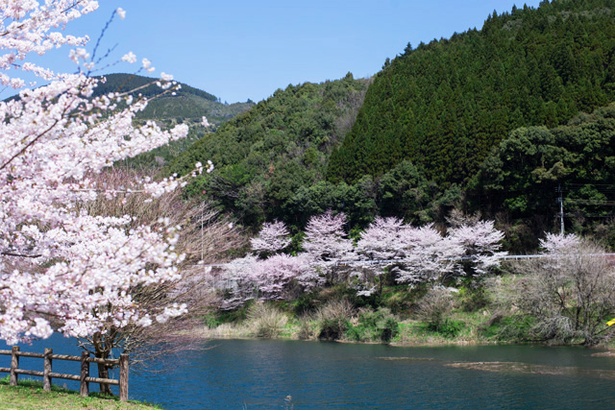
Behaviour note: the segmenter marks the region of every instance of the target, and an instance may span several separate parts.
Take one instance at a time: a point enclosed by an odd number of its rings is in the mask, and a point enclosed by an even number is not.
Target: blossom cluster
[[[253,251],[257,253],[234,261],[224,270],[229,283],[225,285],[231,296],[226,302],[230,306],[235,306],[253,298],[270,299],[286,299],[298,292],[324,285],[347,281],[356,288],[358,295],[370,295],[375,289],[374,279],[388,270],[398,283],[413,285],[426,282],[436,283],[461,277],[472,278],[483,276],[499,265],[501,259],[506,253],[499,250],[504,234],[495,228],[492,221],[474,221],[451,228],[443,235],[431,225],[416,227],[405,224],[399,219],[391,217],[379,217],[363,231],[355,246],[344,231],[346,220],[344,213],[335,214],[329,211],[323,214],[312,217],[306,227],[302,253],[292,256],[278,252],[289,245],[289,231],[282,222],[266,223],[258,235],[251,242]]]
[[[76,46],[68,56],[79,63],[91,58],[85,48],[89,38],[67,35],[61,32],[68,22],[97,9],[97,1],[49,0],[42,4],[33,0],[14,0],[0,3],[0,51],[0,83],[21,88],[25,82],[10,74],[17,69],[33,73],[50,83],[42,87],[22,90],[17,98],[0,102],[0,198],[0,338],[10,343],[34,337],[48,337],[55,329],[71,336],[84,337],[112,326],[143,325],[165,321],[186,311],[186,306],[164,306],[144,309],[134,295],[134,290],[177,280],[177,265],[184,257],[174,251],[179,229],[163,219],[150,226],[132,226],[132,216],[108,217],[88,214],[83,204],[105,195],[90,177],[119,160],[139,154],[187,135],[187,126],[179,125],[170,130],[163,130],[153,121],[138,126],[134,116],[146,107],[149,100],[135,93],[111,93],[94,97],[94,90],[103,79],[91,78],[81,72],[74,74],[59,74],[26,61],[31,53],[41,54],[64,45]],[[181,179],[171,178],[161,182],[134,182],[130,189],[160,195],[181,185]],[[159,82],[163,91],[169,88],[170,77],[165,75]],[[151,69],[151,62],[143,60],[143,65]],[[124,10],[117,10],[121,18]]]

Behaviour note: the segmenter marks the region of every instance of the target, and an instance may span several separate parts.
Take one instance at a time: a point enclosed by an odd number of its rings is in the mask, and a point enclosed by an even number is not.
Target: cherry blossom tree
[[[459,274],[478,278],[484,275],[494,268],[499,266],[502,257],[508,253],[500,251],[501,245],[504,235],[502,231],[495,229],[493,221],[487,220],[485,221],[475,221],[450,229],[448,235],[454,242],[459,244],[463,249],[462,257],[459,266],[460,269]]]
[[[290,234],[286,226],[283,222],[275,221],[271,223],[265,222],[257,237],[250,240],[251,246],[253,251],[263,256],[269,256],[287,247],[291,242],[289,235]]]
[[[413,285],[428,282],[440,282],[453,271],[462,250],[458,243],[449,237],[445,237],[431,225],[416,228],[413,227],[405,232],[404,244],[405,256],[402,264],[398,265],[392,269],[398,283],[407,283]]]
[[[68,336],[85,337],[107,330],[110,324],[119,329],[132,325],[147,326],[153,323],[162,323],[187,311],[187,305],[175,303],[143,306],[134,296],[134,290],[177,280],[179,276],[177,265],[185,258],[175,250],[180,229],[164,216],[151,224],[133,226],[131,215],[117,216],[92,215],[82,205],[104,196],[111,198],[117,193],[99,190],[91,178],[116,161],[148,151],[169,141],[185,137],[188,130],[184,124],[165,131],[152,121],[136,126],[134,116],[146,107],[148,100],[135,92],[113,93],[93,97],[94,90],[103,79],[87,76],[97,67],[96,45],[91,55],[86,49],[89,38],[63,34],[69,22],[95,10],[99,3],[88,0],[50,0],[42,4],[33,0],[14,0],[0,4],[1,21],[0,26],[0,82],[6,86],[20,88],[27,84],[19,76],[19,72],[39,77],[47,85],[20,91],[18,98],[0,102],[0,220],[0,338],[12,343],[37,337],[46,338],[55,330]],[[66,45],[74,47],[67,54],[78,65],[76,74],[57,73],[29,60],[32,54],[42,55],[49,50]],[[147,178],[127,184],[126,189],[158,197],[182,185],[182,179],[171,177],[157,183]],[[161,93],[172,92],[174,85],[171,76],[161,73]],[[151,61],[142,59],[142,69],[152,72]],[[129,53],[122,58],[127,62],[136,62],[136,55]],[[125,11],[118,9],[115,14],[122,17]]]
[[[355,250],[357,255],[358,267],[350,274],[354,278],[353,283],[359,296],[369,296],[377,291],[377,285],[382,289],[383,281],[380,277],[394,266],[396,260],[400,260],[405,256],[404,247],[404,234],[410,228],[399,219],[394,217],[382,217],[378,216],[362,233]]]
[[[260,258],[251,254],[233,261],[223,269],[226,282],[221,291],[228,296],[224,301],[224,308],[235,308],[251,299],[287,299],[301,291],[306,291],[324,285],[326,278],[333,282],[332,275],[337,272],[339,259],[349,256],[353,246],[345,236],[343,228],[346,218],[344,214],[334,214],[330,211],[323,214],[311,217],[306,227],[303,247],[305,251],[296,256],[284,254],[271,254],[284,248],[289,244],[288,231],[282,222],[265,223],[257,238],[251,239],[252,249],[267,258]]]
[[[257,236],[250,240],[251,247],[256,254],[251,254],[234,260],[223,269],[226,284],[222,288],[223,292],[229,296],[224,299],[223,308],[230,309],[235,308],[252,299],[271,300],[291,299],[297,297],[300,293],[311,289],[321,284],[321,279],[311,268],[311,259],[306,252],[296,256],[283,253],[275,254],[290,245],[289,231],[284,223],[275,221],[271,223],[265,223]]]
[[[223,266],[221,276],[214,286],[223,296],[220,308],[224,310],[232,310],[240,307],[248,301],[257,298],[257,286],[254,274],[257,270],[258,260],[257,256],[251,254],[246,255],[246,256],[234,259]]]
[[[357,254],[364,263],[363,270],[372,271],[372,277],[380,276],[386,269],[390,272],[398,283],[414,284],[437,281],[445,274],[452,272],[456,260],[462,251],[460,245],[448,238],[444,238],[432,225],[421,227],[415,227],[403,224],[401,220],[394,218],[382,218],[378,217],[363,233],[357,244]]]
[[[344,213],[333,214],[332,210],[328,210],[327,212],[310,218],[306,227],[304,241],[302,247],[308,255],[311,261],[310,265],[314,275],[326,278],[330,282],[340,281],[341,269],[338,265],[340,261],[351,256],[352,248],[352,242],[347,238],[343,227],[346,222],[346,217]]]
[[[540,248],[547,254],[556,254],[569,252],[576,249],[580,246],[582,241],[580,237],[575,234],[559,234],[547,233],[545,238],[539,240]]]
[[[376,217],[373,223],[372,222],[361,235],[361,237],[357,244],[356,250],[358,254],[372,260],[389,260],[398,259],[404,256],[404,235],[408,228],[400,219],[393,217]]]
[[[287,299],[299,292],[323,286],[346,282],[357,290],[357,295],[368,296],[382,290],[384,280],[413,286],[421,284],[438,284],[454,282],[460,278],[479,279],[498,266],[501,258],[506,253],[498,251],[504,234],[495,228],[492,221],[481,221],[477,218],[465,222],[450,229],[446,237],[432,225],[413,227],[394,217],[377,217],[362,234],[354,248],[344,231],[345,215],[329,212],[313,216],[306,227],[303,245],[304,252],[296,256],[280,254],[261,260],[252,255],[234,261],[227,271],[227,278],[234,284],[231,291],[233,308],[251,298],[274,299]],[[274,252],[279,245],[278,240],[286,235],[285,227],[279,222],[264,226],[258,238],[252,240],[254,251]],[[388,280],[383,279],[384,273],[390,273]]]
[[[224,266],[223,273],[224,283],[218,287],[226,296],[221,307],[223,309],[235,309],[250,300],[289,300],[297,297],[302,293],[322,285],[322,279],[310,269],[311,261],[306,253],[295,256],[282,253],[274,255],[265,259],[260,259],[251,254],[241,258],[235,259]]]
[[[245,246],[246,241],[237,227],[229,217],[216,212],[213,206],[195,200],[186,201],[180,189],[153,199],[149,194],[121,191],[126,182],[134,181],[144,171],[115,167],[92,176],[93,183],[102,191],[109,192],[114,190],[118,193],[111,198],[100,196],[94,201],[85,202],[81,205],[89,215],[123,216],[133,215],[127,229],[153,224],[161,218],[168,218],[173,226],[182,225],[181,233],[175,246],[175,252],[186,256],[177,266],[179,274],[175,280],[135,287],[131,292],[132,300],[137,302],[145,312],[155,311],[157,306],[186,305],[188,312],[180,316],[174,317],[163,323],[155,322],[146,326],[131,323],[121,329],[112,323],[107,323],[104,329],[84,338],[79,338],[79,345],[99,358],[106,358],[121,351],[130,353],[131,363],[144,363],[160,356],[165,356],[187,348],[195,341],[190,333],[180,331],[191,331],[202,325],[202,319],[218,301],[211,287],[210,264],[228,259],[227,252]],[[99,370],[99,375],[105,375],[108,370]],[[99,362],[98,367],[105,367]]]
[[[400,219],[379,217],[365,230],[357,244],[357,253],[360,261],[364,262],[362,274],[371,273],[371,278],[376,277],[386,270],[393,274],[398,283],[416,284],[428,282],[442,282],[451,277],[470,275],[478,277],[485,274],[491,269],[499,265],[500,257],[506,254],[498,251],[504,234],[495,229],[492,221],[480,221],[476,219],[449,230],[448,236],[444,236],[431,225],[420,227],[413,227],[402,223]],[[365,294],[365,286],[361,292]]]
[[[293,256],[286,254],[277,254],[265,260],[258,261],[256,265],[254,275],[259,292],[259,298],[267,300],[289,300],[298,296],[312,285],[308,276],[309,270],[308,261],[302,256]]]

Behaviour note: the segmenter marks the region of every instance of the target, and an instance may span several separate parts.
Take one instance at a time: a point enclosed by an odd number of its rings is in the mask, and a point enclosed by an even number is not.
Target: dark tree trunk
[[[109,368],[107,365],[100,363],[97,364],[98,368],[98,377],[101,378],[109,378]],[[110,388],[110,384],[106,383],[99,383],[100,388],[99,389],[101,394],[107,394],[112,395],[112,392]]]
[[[108,335],[104,336],[97,332],[93,337],[94,354],[96,358],[103,359],[108,359],[110,355],[113,345],[112,341],[105,341],[109,338],[114,338]],[[109,378],[109,370],[111,367],[105,364],[101,363],[97,363],[98,373],[98,378]],[[99,385],[99,390],[101,394],[107,394],[112,395],[110,384],[101,382]]]

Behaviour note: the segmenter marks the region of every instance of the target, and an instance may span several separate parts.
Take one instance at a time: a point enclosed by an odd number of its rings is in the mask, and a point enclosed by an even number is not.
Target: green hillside
[[[491,149],[506,137],[508,133],[518,127],[543,125],[550,127],[564,124],[580,111],[588,112],[615,100],[615,3],[611,0],[558,0],[551,2],[543,1],[539,8],[515,8],[509,13],[489,16],[480,31],[472,30],[413,48],[409,45],[401,55],[387,62],[370,87],[354,127],[341,146],[332,154],[327,175],[333,181],[353,182],[367,174],[378,177],[405,159],[411,161],[431,180],[445,186],[455,183],[464,183],[475,174]]]
[[[590,114],[582,114],[574,118],[566,125],[549,129],[543,126],[517,128],[500,142],[483,163],[478,174],[469,184],[468,197],[474,208],[492,216],[506,216],[508,240],[511,246],[524,244],[537,245],[537,239],[542,236],[544,231],[556,231],[560,229],[560,206],[563,206],[565,229],[593,237],[606,244],[615,245],[615,226],[612,221],[615,208],[615,102]]]
[[[283,218],[292,223],[302,223],[305,215],[296,208],[306,204],[297,197],[303,190],[323,181],[328,158],[332,149],[340,142],[353,123],[369,82],[365,80],[355,80],[349,73],[345,78],[320,84],[306,83],[278,90],[269,99],[262,101],[249,111],[222,125],[215,133],[206,135],[174,160],[170,167],[171,172],[186,173],[198,161],[212,160],[217,168],[212,175],[201,178],[188,187],[192,193],[199,194],[205,192],[228,210],[234,211],[245,224],[258,224],[269,218]]]

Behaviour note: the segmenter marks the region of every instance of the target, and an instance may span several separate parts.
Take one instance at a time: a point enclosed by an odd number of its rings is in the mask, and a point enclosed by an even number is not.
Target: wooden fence
[[[10,378],[9,382],[11,386],[16,386],[18,382],[18,377],[20,374],[37,376],[43,377],[43,387],[45,391],[51,391],[51,382],[53,378],[73,380],[80,381],[80,396],[89,396],[89,383],[104,383],[112,385],[119,385],[119,396],[121,401],[128,401],[128,377],[129,371],[128,358],[128,354],[121,354],[119,359],[102,359],[90,357],[88,351],[83,351],[81,356],[77,356],[54,354],[52,349],[45,348],[44,354],[28,352],[21,352],[19,347],[15,346],[10,350],[0,350],[0,355],[11,355],[11,361],[10,367],[0,367],[0,372],[10,373]],[[119,379],[115,379],[90,377],[90,362],[112,365],[119,365]],[[80,373],[79,375],[56,373],[52,371],[53,360],[77,361],[81,363]],[[19,357],[43,358],[43,371],[19,369]]]

